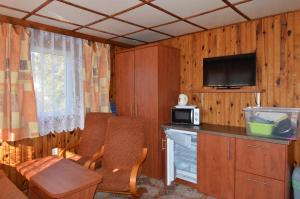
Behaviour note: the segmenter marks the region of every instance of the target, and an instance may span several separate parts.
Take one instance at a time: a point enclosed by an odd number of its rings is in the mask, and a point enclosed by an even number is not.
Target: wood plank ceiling
[[[79,33],[94,36],[110,43],[118,42],[130,45],[141,45],[195,32],[196,32],[245,21],[289,11],[300,9],[300,0],[28,0],[24,1],[16,0],[0,0],[0,16],[2,15],[16,18],[31,22],[35,22],[65,29],[69,32]]]

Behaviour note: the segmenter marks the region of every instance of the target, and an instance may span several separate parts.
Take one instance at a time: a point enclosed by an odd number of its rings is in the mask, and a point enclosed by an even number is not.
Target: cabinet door
[[[237,171],[236,176],[236,185],[235,198],[238,199],[283,199],[284,197],[284,183],[280,181],[263,177],[247,173]]]
[[[134,51],[127,51],[129,52],[124,52],[117,54],[116,53],[115,63],[116,85],[116,106],[118,115],[134,116],[134,62]]]
[[[264,142],[251,140],[240,139],[236,139],[236,164],[237,170],[247,172],[272,178],[280,180],[285,180],[286,147],[285,145]]]
[[[147,48],[135,49],[135,54],[135,111],[138,117],[144,118],[145,122],[145,144],[148,149],[148,152],[146,160],[143,165],[143,173],[149,176],[157,178],[161,178],[162,169],[161,164],[161,142],[160,129],[158,125],[158,95],[157,91],[158,87],[158,77],[157,73],[158,63],[158,52],[157,47],[145,47]]]
[[[226,198],[230,199],[234,198],[234,178],[235,146],[235,138],[226,137],[200,133],[198,136],[198,169],[197,167],[198,175],[198,186],[200,191],[216,197],[225,199]]]

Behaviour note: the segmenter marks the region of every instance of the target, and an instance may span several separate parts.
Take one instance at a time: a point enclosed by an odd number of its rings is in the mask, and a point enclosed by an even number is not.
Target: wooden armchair
[[[88,113],[86,114],[84,131],[83,129],[80,139],[74,144],[70,144],[66,146],[63,150],[60,150],[59,155],[60,156],[73,161],[86,167],[86,168],[95,169],[97,162],[99,165],[99,155],[102,154],[101,148],[104,143],[108,119],[113,115],[110,113],[98,113],[92,112],[94,113]],[[70,152],[71,149],[77,153]]]
[[[103,181],[98,186],[97,191],[118,193],[130,195],[135,198],[138,198],[146,190],[142,188],[138,189],[136,181],[141,171],[141,166],[145,159],[147,154],[147,148],[143,148],[144,144],[144,123],[139,119],[121,116],[109,118],[106,136],[104,144],[102,148],[102,153],[98,154],[98,158],[102,156],[102,165],[98,171],[103,177]]]

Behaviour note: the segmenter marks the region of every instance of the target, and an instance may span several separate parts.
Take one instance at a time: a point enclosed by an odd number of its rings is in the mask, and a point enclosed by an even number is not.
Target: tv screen
[[[203,58],[203,86],[214,87],[223,87],[227,88],[247,86],[255,86],[256,82],[256,53],[251,53],[249,54],[244,54],[227,56],[208,58]]]

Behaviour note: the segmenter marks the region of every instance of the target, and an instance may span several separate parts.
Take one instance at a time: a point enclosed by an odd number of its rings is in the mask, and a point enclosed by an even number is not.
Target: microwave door
[[[192,121],[193,117],[193,110],[189,109],[173,109],[172,114],[172,123],[183,124],[191,124],[193,120]]]

